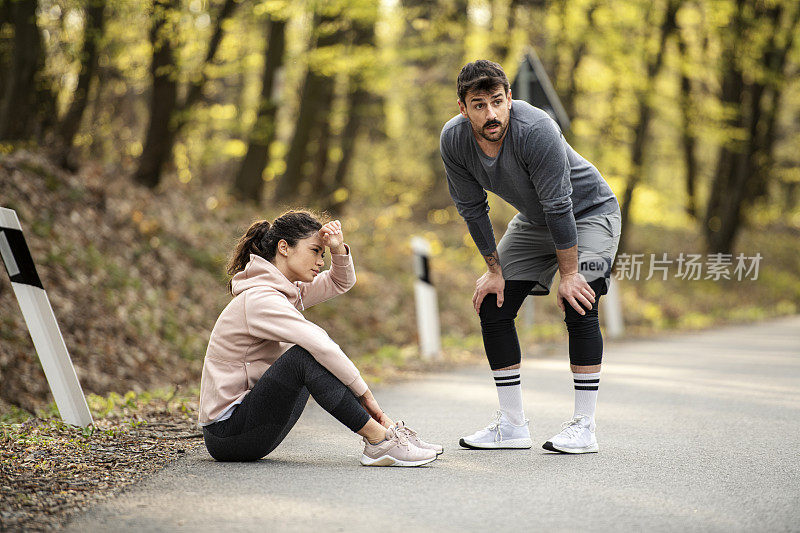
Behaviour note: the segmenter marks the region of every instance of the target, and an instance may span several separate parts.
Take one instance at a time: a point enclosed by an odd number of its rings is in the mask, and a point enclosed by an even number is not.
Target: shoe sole
[[[596,443],[592,445],[586,447],[580,448],[560,448],[555,446],[551,441],[546,441],[542,446],[545,450],[562,453],[573,454],[592,453],[596,453],[599,451],[599,447]]]
[[[460,446],[471,449],[528,449],[532,447],[532,443],[531,439],[511,439],[499,442],[500,443],[485,443],[467,442],[463,437],[459,441]]]
[[[438,455],[433,457],[417,461],[405,461],[386,455],[380,457],[376,459],[374,459],[362,454],[361,464],[365,466],[387,466],[410,467],[414,467],[424,465],[437,459]]]

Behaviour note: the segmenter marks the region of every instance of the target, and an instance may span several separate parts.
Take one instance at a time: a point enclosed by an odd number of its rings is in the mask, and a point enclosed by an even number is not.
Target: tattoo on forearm
[[[499,264],[499,257],[497,251],[496,251],[492,253],[493,254],[488,256],[484,256],[485,261],[488,266],[494,266]]]

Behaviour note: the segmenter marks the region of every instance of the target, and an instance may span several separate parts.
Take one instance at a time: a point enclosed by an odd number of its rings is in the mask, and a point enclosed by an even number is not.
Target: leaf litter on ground
[[[46,531],[61,527],[75,515],[116,494],[125,487],[160,469],[202,443],[202,434],[196,424],[196,396],[177,397],[174,393],[158,398],[130,393],[122,397],[112,394],[108,399],[90,395],[89,400],[95,418],[93,426],[82,428],[65,424],[58,418],[32,417],[20,422],[0,424],[0,530]]]

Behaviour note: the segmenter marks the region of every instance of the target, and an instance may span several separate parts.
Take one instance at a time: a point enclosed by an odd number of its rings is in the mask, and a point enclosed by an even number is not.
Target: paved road
[[[599,455],[563,456],[538,448],[520,451],[478,451],[458,449],[457,438],[486,424],[496,405],[494,385],[485,366],[467,367],[376,389],[376,395],[390,415],[404,418],[430,440],[445,443],[445,454],[430,466],[419,468],[368,468],[359,466],[360,441],[313,403],[285,442],[268,458],[252,464],[215,463],[202,448],[72,522],[71,531],[310,531],[483,531],[555,528],[559,530],[800,530],[800,316],[758,325],[607,345],[598,412]],[[572,413],[571,379],[564,357],[525,360],[522,367],[526,414],[531,418],[534,442],[545,442]]]

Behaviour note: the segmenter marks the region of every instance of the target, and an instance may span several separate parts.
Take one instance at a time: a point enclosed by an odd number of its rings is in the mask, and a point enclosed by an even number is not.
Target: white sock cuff
[[[495,384],[498,387],[519,386],[521,382],[521,375],[519,369],[514,369],[512,370],[500,370],[492,371]]]
[[[492,370],[493,377],[499,377],[520,376],[520,369],[510,369],[506,370]]]
[[[582,385],[587,386],[598,386],[600,377],[600,371],[595,373],[573,373],[573,381],[576,386]]]

